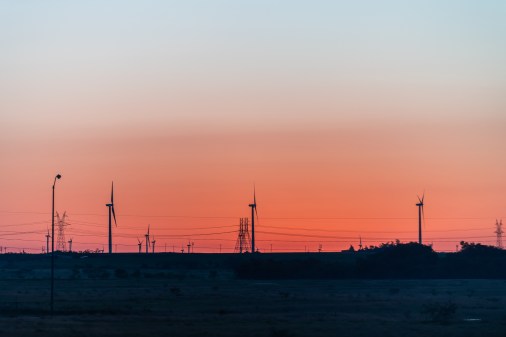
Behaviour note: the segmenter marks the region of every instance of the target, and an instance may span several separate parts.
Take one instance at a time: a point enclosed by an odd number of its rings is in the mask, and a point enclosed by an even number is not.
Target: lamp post
[[[51,240],[52,238],[51,255],[51,294],[50,305],[51,315],[53,315],[54,309],[54,208],[55,192],[55,188],[56,180],[61,178],[61,174],[57,174],[54,179],[54,182],[52,186],[52,233]]]

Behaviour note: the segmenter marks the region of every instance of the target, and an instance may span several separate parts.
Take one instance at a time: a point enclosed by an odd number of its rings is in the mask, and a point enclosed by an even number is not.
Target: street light
[[[61,179],[61,175],[57,174],[54,179],[54,182],[52,186],[52,234],[51,263],[51,294],[50,305],[51,315],[53,315],[54,309],[54,211],[55,189],[56,180]]]

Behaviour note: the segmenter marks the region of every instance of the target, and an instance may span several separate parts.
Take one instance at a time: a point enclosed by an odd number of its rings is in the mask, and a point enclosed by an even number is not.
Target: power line
[[[370,233],[411,233],[414,231],[381,231],[359,230],[351,230],[341,229],[331,230],[327,229],[307,228],[292,227],[270,226],[263,226],[261,227],[266,228],[282,229],[289,230],[296,230],[318,232],[340,232],[363,233],[365,232]],[[489,227],[480,227],[482,228],[464,229],[460,229],[438,230],[428,230],[425,232],[449,232],[458,231],[458,232],[462,231],[485,230],[489,230]]]
[[[416,220],[416,217],[262,217],[263,220]],[[157,218],[157,217],[176,218],[203,219],[237,219],[237,216],[202,216],[180,215],[153,215],[149,214],[145,215],[139,214],[121,214],[121,217],[134,217]],[[494,219],[491,217],[431,217],[426,220],[485,220]],[[22,211],[0,211],[0,213],[21,214],[51,214],[48,212]],[[97,216],[106,217],[106,214],[84,213],[76,213],[72,216]]]

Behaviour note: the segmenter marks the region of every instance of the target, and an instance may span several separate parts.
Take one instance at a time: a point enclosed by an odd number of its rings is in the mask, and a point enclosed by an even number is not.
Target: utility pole
[[[502,227],[502,218],[500,221],[496,220],[496,229],[495,231],[497,242],[496,241],[497,248],[503,249],[502,237],[503,233],[504,233]]]
[[[52,231],[51,240],[52,238],[51,260],[51,287],[50,306],[50,310],[52,316],[54,312],[54,214],[55,192],[55,188],[56,180],[61,178],[61,174],[57,174],[55,177],[54,182],[52,186]]]

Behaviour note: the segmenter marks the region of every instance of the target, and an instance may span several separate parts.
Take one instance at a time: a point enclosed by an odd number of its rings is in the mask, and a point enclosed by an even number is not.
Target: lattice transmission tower
[[[496,220],[496,228],[495,232],[497,240],[496,246],[501,249],[503,248],[502,238],[502,234],[504,233],[502,229],[502,218],[500,221]]]
[[[251,238],[249,232],[249,222],[248,218],[240,218],[239,230],[234,252],[239,253],[247,252],[251,252]]]
[[[70,224],[66,224],[66,217],[67,219],[66,210],[61,218],[58,212],[56,212],[58,230],[57,237],[56,251],[66,251],[66,243],[64,231],[64,228]]]

